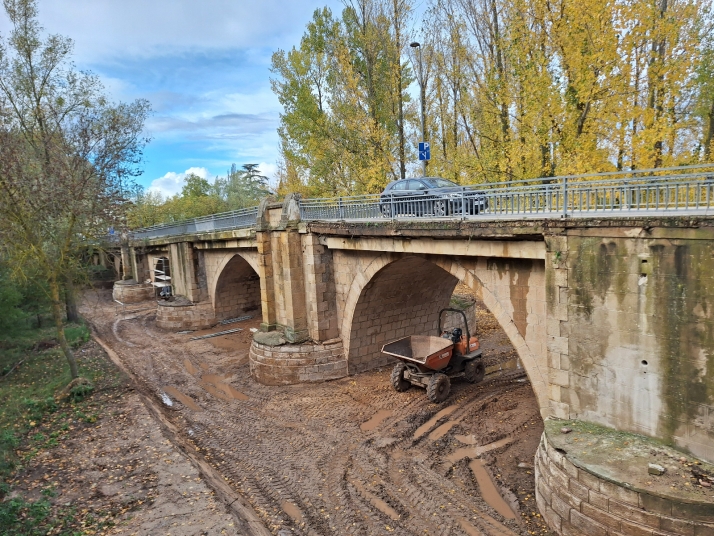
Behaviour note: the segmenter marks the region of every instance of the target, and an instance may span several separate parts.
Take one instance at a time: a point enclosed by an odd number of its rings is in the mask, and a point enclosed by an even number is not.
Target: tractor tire
[[[394,388],[398,392],[403,392],[407,390],[411,387],[411,383],[408,380],[404,379],[404,373],[406,369],[406,365],[402,362],[398,362],[394,367],[391,376],[391,382]]]
[[[437,403],[443,402],[448,397],[450,390],[450,380],[445,374],[439,373],[434,373],[430,379],[427,389],[427,395],[430,401]]]
[[[484,380],[485,374],[485,367],[483,363],[479,360],[473,360],[466,362],[464,369],[464,378],[470,383],[479,383]]]

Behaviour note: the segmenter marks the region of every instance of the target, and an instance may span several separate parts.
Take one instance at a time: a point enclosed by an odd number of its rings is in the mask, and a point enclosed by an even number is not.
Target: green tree
[[[63,331],[63,300],[66,282],[81,270],[81,260],[78,254],[87,240],[100,241],[110,225],[120,226],[132,177],[136,175],[146,140],[140,135],[150,106],[144,101],[115,105],[107,101],[97,76],[75,70],[71,63],[72,43],[70,39],[56,35],[44,36],[37,20],[36,0],[4,0],[3,5],[12,27],[8,38],[0,39],[0,236],[4,252],[20,279],[36,278],[46,287],[59,342],[69,364],[72,377],[77,378],[77,364]]]
[[[409,119],[407,88],[412,80],[411,70],[402,58],[411,8],[408,0],[355,0],[347,3],[338,21],[327,8],[315,12],[299,45],[288,52],[278,51],[272,57],[272,87],[284,109],[279,130],[283,158],[293,177],[298,177],[311,195],[333,195],[380,191],[388,181],[405,175],[407,157],[406,136]]]
[[[236,164],[233,164],[227,174],[226,179],[218,179],[216,182],[216,187],[220,194],[227,204],[227,209],[230,210],[245,208],[257,205],[261,199],[271,194],[268,184],[268,177],[261,175],[257,164],[244,164],[241,169],[237,168]]]

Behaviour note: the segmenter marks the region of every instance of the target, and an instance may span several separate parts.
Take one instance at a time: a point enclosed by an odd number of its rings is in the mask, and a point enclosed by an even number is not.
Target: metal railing
[[[187,234],[192,234],[225,230],[248,228],[255,226],[258,213],[258,206],[181,221],[157,225],[132,231],[131,235],[132,239],[148,239]]]
[[[455,191],[440,195],[433,192],[420,195],[403,196],[375,194],[334,198],[306,199],[299,201],[300,216],[303,221],[334,220],[371,220],[428,218],[459,219],[485,217],[535,217],[550,218],[595,216],[599,217],[639,213],[655,215],[678,212],[707,214],[710,210],[714,211],[714,164],[566,176],[464,186]],[[146,239],[254,227],[258,214],[258,206],[244,209],[139,229],[131,233],[132,239]]]
[[[675,212],[706,213],[714,208],[714,165],[702,165],[566,176],[466,186],[441,195],[433,191],[418,195],[405,196],[376,194],[336,198],[308,199],[300,201],[301,220],[355,220],[437,218],[461,219],[477,217],[481,215],[493,217],[529,217],[603,216],[636,213],[656,214]]]

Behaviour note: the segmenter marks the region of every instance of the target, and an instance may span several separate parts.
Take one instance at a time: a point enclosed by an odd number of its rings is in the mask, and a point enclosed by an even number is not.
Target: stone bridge
[[[157,264],[168,258],[174,294],[187,298],[174,304],[158,302],[157,323],[168,329],[196,329],[248,313],[262,315],[264,331],[277,331],[286,343],[278,346],[254,342],[251,351],[251,372],[257,381],[273,385],[338,378],[388,364],[379,347],[387,341],[407,334],[436,332],[438,311],[447,305],[457,282],[467,285],[482,299],[508,335],[532,384],[543,418],[577,419],[660,439],[714,463],[714,217],[665,217],[589,219],[471,220],[467,221],[301,222],[292,200],[282,205],[263,203],[255,228],[134,241],[124,252],[125,279],[155,280]],[[142,285],[123,285],[117,297],[121,302],[142,291]],[[554,513],[541,488],[539,507]],[[560,532],[560,520],[548,522]]]

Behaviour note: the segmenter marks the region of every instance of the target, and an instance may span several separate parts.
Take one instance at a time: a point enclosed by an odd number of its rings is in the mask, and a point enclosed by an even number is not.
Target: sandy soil
[[[478,386],[454,379],[451,396],[440,405],[429,403],[424,390],[414,387],[404,393],[396,393],[389,384],[390,370],[382,369],[327,383],[281,387],[265,387],[251,380],[248,367],[249,328],[259,325],[257,318],[221,328],[243,327],[240,333],[189,342],[190,338],[203,333],[179,334],[158,330],[149,303],[117,315],[108,292],[89,295],[83,306],[83,314],[136,380],[138,387],[175,431],[172,440],[194,458],[194,465],[204,464],[201,473],[222,498],[245,505],[244,514],[254,513],[272,534],[481,534],[494,535],[542,533],[546,529],[535,507],[532,462],[543,426],[530,385],[522,372],[488,379]],[[477,303],[478,332],[489,360],[510,359],[514,351],[492,317]],[[146,530],[141,517],[160,519],[155,505],[135,513],[124,533]],[[224,511],[215,521],[205,504],[193,510],[195,521],[200,511],[207,527],[225,528],[230,519]],[[150,459],[148,451],[137,450],[137,460]],[[169,499],[165,500],[164,518],[172,513]],[[210,495],[196,491],[195,500]],[[131,428],[146,434],[140,423]]]

